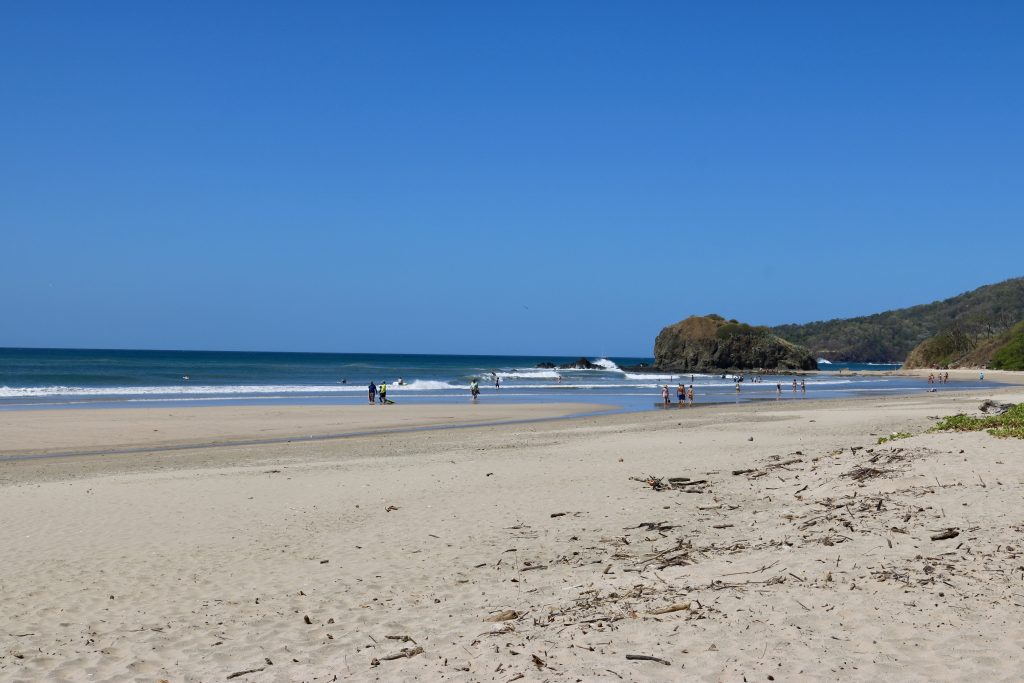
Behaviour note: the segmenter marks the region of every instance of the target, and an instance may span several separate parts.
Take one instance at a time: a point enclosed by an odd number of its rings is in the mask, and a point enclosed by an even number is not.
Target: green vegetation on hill
[[[718,339],[728,339],[740,335],[747,335],[764,336],[769,334],[769,328],[761,326],[753,326],[733,320],[719,327],[715,334]]]
[[[1003,334],[1017,322],[1024,320],[1024,278],[1016,278],[996,284],[985,286],[946,300],[862,317],[777,326],[770,330],[773,334],[810,349],[815,356],[833,360],[861,362],[888,362],[905,360],[918,345],[934,336],[949,331],[947,337],[935,343],[934,353],[953,355],[963,343],[962,335],[971,341],[974,349],[984,341]]]
[[[1008,339],[1006,343],[993,354],[988,364],[991,368],[1006,370],[1024,370],[1024,320],[1013,327],[1007,335]]]
[[[1003,333],[987,337],[968,334],[959,325],[955,324],[923,342],[914,349],[908,357],[904,365],[909,368],[948,367],[977,367],[988,366],[996,369],[1013,370],[1024,370],[1024,320]]]

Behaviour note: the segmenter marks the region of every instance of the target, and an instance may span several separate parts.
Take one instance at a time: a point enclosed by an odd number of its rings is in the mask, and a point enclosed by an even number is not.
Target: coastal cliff
[[[751,326],[734,320],[727,321],[720,316],[712,314],[707,316],[693,316],[664,328],[656,338],[654,349],[655,365],[658,369],[681,372],[709,372],[738,369],[801,370],[814,370],[818,368],[815,359],[806,348],[796,345],[770,333],[767,328]]]

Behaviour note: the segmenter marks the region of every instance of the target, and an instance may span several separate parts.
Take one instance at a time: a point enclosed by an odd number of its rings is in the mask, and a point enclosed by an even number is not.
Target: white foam
[[[0,386],[0,398],[40,398],[62,396],[97,397],[116,396],[218,396],[302,394],[341,394],[366,392],[367,387],[363,385],[189,385],[159,386],[76,387],[66,386],[50,386],[18,387]],[[389,384],[389,391],[432,391],[461,388],[445,382],[426,380],[415,380],[405,385]]]
[[[820,365],[831,365],[832,363],[826,359],[822,358],[818,358],[816,362]]]
[[[622,371],[617,364],[610,360],[605,358],[601,358],[594,361],[593,360],[593,364],[599,366],[604,370],[617,371]]]
[[[503,380],[510,379],[556,379],[562,374],[553,369],[538,369],[534,370],[498,371],[496,375]],[[487,372],[481,376],[488,377]]]
[[[643,373],[624,373],[626,379],[635,380],[676,380],[683,379],[690,376],[689,374],[665,374]]]
[[[128,396],[151,395],[213,395],[291,393],[341,393],[366,391],[366,387],[349,385],[237,385],[177,385],[175,386],[100,387],[41,386],[33,387],[0,387],[0,398],[24,397],[71,396]]]
[[[404,385],[389,385],[389,391],[426,391],[452,389],[461,388],[444,381],[422,380],[415,380]]]

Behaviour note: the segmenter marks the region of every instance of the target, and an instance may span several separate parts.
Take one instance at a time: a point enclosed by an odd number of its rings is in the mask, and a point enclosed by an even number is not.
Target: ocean
[[[366,401],[367,383],[388,382],[388,397],[398,403],[467,401],[470,380],[479,378],[483,401],[520,402],[570,401],[613,404],[628,410],[652,409],[660,399],[660,385],[669,384],[674,401],[676,383],[694,384],[697,403],[746,401],[776,397],[775,382],[783,383],[783,399],[840,397],[872,394],[913,393],[931,388],[919,379],[893,376],[851,376],[836,371],[893,370],[899,365],[833,363],[821,366],[829,371],[806,376],[807,392],[792,392],[792,376],[771,376],[756,384],[748,375],[738,395],[732,375],[677,375],[627,372],[621,368],[654,361],[650,358],[591,358],[601,369],[554,369],[537,367],[540,363],[569,364],[577,357],[319,353],[40,349],[0,348],[0,409],[102,407],[275,403],[296,404],[358,404]],[[940,389],[974,388],[979,382],[951,382]]]

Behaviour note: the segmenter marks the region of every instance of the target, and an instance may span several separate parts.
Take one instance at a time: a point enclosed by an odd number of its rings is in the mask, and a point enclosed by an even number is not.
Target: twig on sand
[[[628,654],[625,656],[627,660],[650,661],[660,663],[666,665],[670,665],[670,662],[664,659],[657,657],[646,655]]]
[[[954,528],[950,528],[943,531],[933,535],[929,538],[933,541],[950,539],[959,536],[960,532]]]
[[[371,666],[375,666],[379,665],[381,661],[386,661],[412,657],[423,653],[424,649],[419,646],[412,648],[403,648],[400,652],[390,655],[384,656],[371,660]]]
[[[261,667],[252,669],[235,672],[228,675],[225,679],[229,680],[245,675],[264,671],[266,667]]]
[[[660,615],[690,609],[691,603],[687,602],[685,603],[677,603],[661,608],[649,611],[649,614],[654,615]]]
[[[738,575],[747,574],[761,573],[775,566],[779,561],[777,560],[769,565],[764,565],[759,569],[750,571],[738,572],[724,574],[721,576],[734,576]]]

